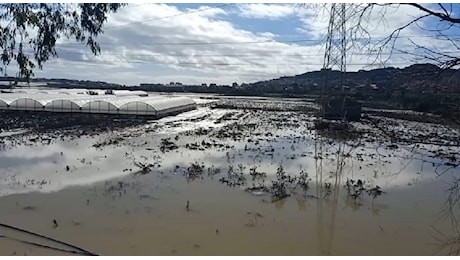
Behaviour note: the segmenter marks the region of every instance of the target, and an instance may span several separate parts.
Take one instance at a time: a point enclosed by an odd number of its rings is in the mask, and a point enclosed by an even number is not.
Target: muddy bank
[[[419,122],[435,124],[439,124],[449,126],[459,131],[460,129],[460,121],[456,118],[442,116],[430,113],[418,112],[410,110],[399,110],[381,109],[363,108],[363,112],[364,112],[368,115],[372,115],[381,117],[397,119]]]

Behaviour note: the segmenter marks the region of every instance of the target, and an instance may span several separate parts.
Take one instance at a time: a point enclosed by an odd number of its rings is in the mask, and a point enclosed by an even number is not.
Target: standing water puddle
[[[446,146],[431,144],[389,143],[366,132],[360,138],[344,141],[322,138],[314,133],[312,116],[296,112],[274,112],[228,109],[210,109],[161,120],[123,130],[111,131],[98,135],[38,142],[36,136],[28,135],[4,140],[4,148],[0,153],[0,222],[58,239],[102,255],[427,255],[452,253],[452,247],[440,247],[447,237],[456,235],[452,220],[458,213],[458,204],[454,203],[460,170],[447,156],[459,154],[458,146]],[[60,251],[35,246],[12,239],[17,233],[0,229],[0,254],[65,254]],[[274,186],[285,190],[287,198],[278,200],[272,196]],[[357,193],[359,180],[363,190]]]

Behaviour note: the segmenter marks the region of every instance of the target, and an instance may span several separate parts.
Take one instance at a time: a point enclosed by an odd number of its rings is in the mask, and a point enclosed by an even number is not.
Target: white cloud
[[[208,83],[229,84],[235,81],[240,83],[271,79],[286,75],[293,75],[320,69],[323,61],[324,45],[321,41],[304,43],[283,42],[282,35],[267,31],[254,32],[242,29],[238,24],[229,22],[234,10],[225,7],[213,8],[202,6],[197,9],[182,10],[172,5],[162,4],[145,4],[121,9],[118,13],[110,15],[104,34],[98,38],[103,53],[95,58],[84,45],[62,40],[58,51],[61,59],[51,60],[45,64],[44,71],[35,73],[41,77],[51,77],[98,80],[130,85],[142,83],[166,83],[179,81],[192,84]],[[241,10],[241,15],[249,16],[252,9],[252,18],[267,19],[277,19],[288,17],[303,25],[298,28],[291,29],[300,33],[296,39],[323,40],[327,30],[328,14],[325,9],[306,7],[295,7],[291,5],[265,4],[237,5],[237,10]],[[420,13],[407,6],[402,6],[397,10],[388,10],[384,20],[379,20],[381,13],[376,10],[367,22],[369,32],[378,39],[388,35],[392,30],[407,23]],[[402,37],[415,36],[419,43],[446,49],[445,41],[435,41],[431,38],[417,37],[424,34],[414,25],[400,33]],[[349,71],[365,68],[376,58],[364,55],[348,55]],[[392,57],[391,62],[411,64],[411,60],[400,55]],[[398,47],[407,49],[413,47],[406,37],[398,40]],[[355,49],[351,53],[363,54],[364,50]]]
[[[260,36],[266,38],[270,38],[272,39],[280,35],[274,34],[271,32],[260,32],[262,33],[257,33],[257,36]]]
[[[405,28],[399,32],[394,46],[396,50],[403,50],[411,52],[416,51],[411,40],[422,46],[425,46],[432,49],[437,48],[445,50],[452,50],[452,46],[445,41],[433,39],[433,37],[426,37],[428,32],[421,29],[429,24],[426,18],[406,27],[405,26],[424,13],[416,8],[406,5],[393,5],[389,6],[374,6],[370,15],[364,16],[361,25],[369,34],[356,35],[371,40],[371,44],[360,45],[358,41],[356,46],[348,52],[347,57],[349,65],[348,70],[356,70],[367,67],[385,66],[379,63],[384,61],[401,66],[410,65],[413,61],[412,56],[396,54],[394,50],[390,58],[393,46],[391,42],[383,47],[381,58],[370,54],[371,49],[375,51],[382,46],[384,41],[395,29],[405,27]],[[330,13],[324,5],[316,5],[310,9],[315,11],[304,16],[300,16],[299,20],[302,22],[302,26],[295,28],[297,32],[305,34],[312,38],[325,41]],[[347,30],[352,29],[352,26],[358,23],[358,15],[353,17],[347,17]],[[368,4],[360,4],[361,7]],[[350,41],[350,34],[347,39]],[[419,62],[427,62],[422,60]],[[378,63],[374,64],[375,60]]]
[[[45,71],[81,78],[97,79],[126,84],[138,84],[144,82],[155,82],[166,83],[180,80],[187,83],[215,82],[219,84],[227,84],[235,81],[242,82],[252,82],[285,75],[303,73],[308,67],[302,64],[304,60],[301,55],[317,51],[317,47],[283,43],[275,41],[276,35],[270,32],[253,32],[241,29],[219,16],[228,14],[224,9],[201,7],[199,9],[182,11],[174,6],[159,4],[151,4],[136,8],[121,9],[118,13],[110,16],[104,34],[98,39],[101,44],[102,55],[95,57],[81,45],[72,43],[62,44],[62,59],[46,64]],[[79,53],[78,57],[68,60],[70,51]],[[308,59],[305,63],[319,64],[321,60]],[[53,68],[59,66],[58,70]]]
[[[292,4],[242,4],[238,5],[239,15],[243,17],[261,19],[272,19],[270,20],[284,19],[295,14],[296,12],[295,6]]]

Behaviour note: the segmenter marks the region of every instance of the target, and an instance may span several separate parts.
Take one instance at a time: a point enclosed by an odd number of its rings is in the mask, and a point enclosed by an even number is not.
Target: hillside
[[[444,70],[435,65],[429,64],[416,64],[401,69],[392,67],[379,69],[368,70],[361,70],[357,72],[347,72],[345,75],[345,85],[347,90],[356,91],[362,90],[365,91],[369,90],[378,91],[387,90],[397,90],[403,88],[407,90],[420,91],[439,91],[460,92],[460,71],[453,69]],[[327,89],[338,89],[340,85],[340,71],[323,71],[308,72],[303,74],[264,81],[249,84],[248,88],[252,88],[258,92],[264,92],[268,93],[277,92],[284,92],[305,93],[313,91],[319,91],[325,84],[325,80],[327,75]]]
[[[137,90],[168,92],[185,92],[231,94],[236,95],[286,95],[290,96],[316,94],[320,93],[326,84],[326,90],[341,92],[340,83],[340,71],[320,70],[293,76],[289,76],[252,83],[225,85],[208,84],[190,85],[180,83],[170,84],[144,83],[134,86],[126,86],[98,81],[63,79],[55,79],[37,78],[30,81],[36,85],[43,85],[48,87],[67,88],[126,89],[126,87]],[[455,69],[444,70],[435,65],[429,64],[415,64],[402,69],[390,67],[386,68],[369,70],[362,70],[355,72],[347,72],[345,76],[345,88],[348,92],[365,94],[369,92],[390,94],[396,91],[416,92],[420,93],[433,92],[439,93],[452,92],[460,93],[460,71]],[[8,87],[8,83],[15,80],[11,77],[0,77],[0,82],[4,88]],[[21,85],[27,85],[24,81]],[[327,77],[327,84],[324,83]]]

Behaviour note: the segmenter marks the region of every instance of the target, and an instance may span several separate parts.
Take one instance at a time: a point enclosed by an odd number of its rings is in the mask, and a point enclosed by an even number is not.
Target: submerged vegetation
[[[86,187],[84,196],[74,207],[79,210],[110,213],[108,220],[119,217],[125,220],[112,223],[122,225],[122,234],[130,234],[129,219],[146,219],[144,224],[153,225],[172,221],[181,227],[164,235],[160,239],[168,239],[197,227],[204,238],[217,242],[231,235],[227,224],[253,230],[256,236],[260,230],[272,231],[287,227],[293,235],[301,227],[316,228],[325,234],[332,234],[324,229],[335,227],[329,220],[335,216],[342,227],[335,232],[349,233],[352,227],[358,235],[370,235],[377,241],[383,241],[379,234],[387,235],[396,230],[409,237],[412,231],[399,230],[385,222],[399,219],[394,215],[396,205],[403,205],[407,215],[421,214],[427,219],[436,211],[430,203],[428,208],[413,210],[414,206],[398,198],[397,185],[410,191],[423,186],[422,178],[426,181],[446,180],[451,173],[458,173],[460,138],[456,131],[444,125],[385,117],[379,111],[365,110],[363,119],[359,122],[344,122],[331,120],[318,121],[311,111],[246,109],[246,104],[263,107],[271,102],[253,100],[249,101],[232,98],[231,103],[236,109],[199,108],[202,113],[193,118],[137,123],[126,121],[126,127],[114,128],[94,133],[89,122],[68,132],[64,129],[58,129],[62,135],[50,135],[50,131],[2,132],[1,143],[4,154],[19,148],[30,154],[45,147],[53,151],[52,155],[43,159],[45,166],[38,172],[25,178],[15,165],[3,170],[3,192],[24,189],[43,191],[57,191],[67,179],[76,180],[94,176],[104,181],[102,188],[96,190],[97,181]],[[70,225],[80,228],[91,225],[89,220],[83,221],[77,213],[71,223],[65,215],[55,214],[47,223],[54,219],[60,224],[56,231],[64,230]],[[450,193],[445,193],[448,202],[445,209],[446,216],[455,216],[458,211],[458,190],[453,186]],[[41,215],[43,206],[27,203],[16,206],[19,210]],[[192,243],[193,252],[211,252],[210,244],[205,240]],[[348,219],[350,213],[358,219],[367,218],[361,229],[352,221],[343,227],[344,216]],[[282,249],[294,246],[267,236],[267,244],[277,241]],[[456,236],[444,230],[447,245],[453,245]],[[297,250],[302,253],[311,252],[343,252],[326,249],[315,251]],[[238,192],[245,201],[237,201],[229,195]],[[315,218],[322,223],[298,222]],[[175,246],[167,252],[185,252]],[[417,201],[422,201],[429,195],[421,194]],[[427,227],[416,226],[418,234]],[[326,243],[327,239],[318,237],[318,241]],[[29,159],[28,163],[35,165],[35,159]],[[27,123],[41,122],[38,118]],[[137,232],[145,231],[133,228]]]
[[[364,192],[365,193],[366,193],[374,199],[384,193],[379,186],[376,186],[372,188],[365,188],[365,182],[360,179],[356,181],[352,179],[347,179],[345,187],[346,187],[347,192],[350,197],[356,200],[361,198]]]

